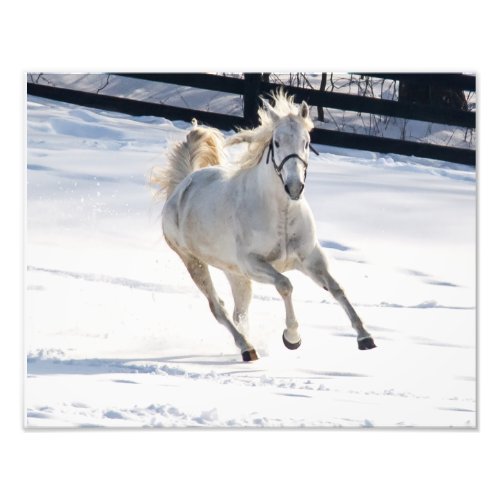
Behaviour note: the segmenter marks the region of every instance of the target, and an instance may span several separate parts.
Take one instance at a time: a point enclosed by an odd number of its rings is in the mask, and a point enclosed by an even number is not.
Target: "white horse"
[[[230,331],[245,361],[258,360],[257,353],[248,339],[247,313],[252,294],[251,280],[274,285],[284,301],[286,316],[286,328],[283,333],[283,342],[288,349],[299,348],[301,340],[292,302],[292,284],[283,272],[293,269],[300,270],[333,295],[345,310],[356,332],[359,350],[376,348],[374,341],[328,269],[328,263],[317,239],[312,213],[302,193],[306,179],[310,144],[309,132],[313,127],[307,104],[293,105],[293,98],[281,92],[274,95],[274,107],[263,100],[264,107],[259,110],[260,126],[252,130],[242,130],[229,139],[225,145],[247,142],[248,148],[234,169],[223,166],[223,136],[215,129],[194,125],[184,142],[176,145],[170,154],[168,163],[153,179],[167,198],[162,213],[162,228],[166,242],[181,258],[197,286],[206,297],[214,317]],[[209,264],[224,271],[229,281],[234,298],[234,312],[231,320],[214,288],[209,271]]]

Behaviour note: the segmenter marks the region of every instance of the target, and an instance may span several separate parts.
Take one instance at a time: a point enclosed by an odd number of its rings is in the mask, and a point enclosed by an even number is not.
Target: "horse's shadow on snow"
[[[200,374],[178,366],[183,364],[192,365],[191,370],[197,365],[219,367],[224,366],[228,368],[234,367],[236,371],[232,370],[228,373],[243,373],[264,371],[262,369],[248,368],[242,370],[242,365],[239,355],[235,354],[217,359],[207,356],[199,355],[133,359],[107,358],[75,359],[45,359],[41,357],[27,357],[27,376],[48,375],[82,375],[119,374],[156,374],[184,376],[195,378]]]
[[[214,359],[208,356],[198,355],[164,357],[158,358],[128,359],[80,359],[76,360],[46,359],[34,357],[28,358],[27,369],[27,376],[32,377],[43,375],[77,375],[146,374],[176,376],[186,377],[191,379],[208,378],[213,377],[213,371],[197,371],[196,366],[212,367],[216,368],[227,367],[227,371],[218,372],[217,375],[224,376],[252,374],[266,374],[266,368],[242,364],[237,354],[231,356],[227,356],[222,359]],[[310,378],[319,379],[337,377],[364,377],[368,375],[356,373],[333,371],[322,371],[302,368],[303,377],[296,375],[292,378]],[[118,379],[114,382],[129,383],[136,383],[125,379]]]

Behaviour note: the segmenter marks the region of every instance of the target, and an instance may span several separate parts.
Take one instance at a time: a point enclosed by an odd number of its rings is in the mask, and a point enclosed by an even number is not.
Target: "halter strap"
[[[266,164],[270,163],[269,162],[269,157],[271,157],[275,172],[276,172],[283,184],[284,184],[283,178],[282,176],[282,172],[284,165],[288,160],[292,158],[296,158],[300,160],[304,164],[305,168],[304,179],[305,180],[307,173],[308,163],[301,157],[298,154],[294,153],[288,155],[283,159],[279,165],[277,165],[274,156],[274,152],[273,139],[272,137],[268,147],[268,152],[266,160]],[[309,149],[319,156],[319,153],[313,148],[311,144],[309,144]]]

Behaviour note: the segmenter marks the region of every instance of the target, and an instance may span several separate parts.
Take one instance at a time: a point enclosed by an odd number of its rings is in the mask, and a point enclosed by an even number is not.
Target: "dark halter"
[[[304,164],[305,168],[304,179],[305,180],[307,173],[308,163],[301,157],[297,154],[294,153],[286,156],[279,165],[276,162],[274,156],[274,150],[273,139],[272,137],[268,147],[268,152],[266,162],[267,165],[269,162],[269,157],[271,156],[272,161],[275,171],[282,182],[284,184],[282,173],[283,168],[285,164],[288,160],[292,158],[296,158],[300,160]],[[311,144],[309,144],[309,149],[319,156],[319,153],[313,148]]]

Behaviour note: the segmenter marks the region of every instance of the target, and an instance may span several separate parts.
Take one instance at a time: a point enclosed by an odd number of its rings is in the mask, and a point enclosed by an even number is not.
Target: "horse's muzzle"
[[[302,183],[294,183],[291,185],[286,184],[285,183],[284,188],[286,192],[292,200],[297,201],[300,197],[302,193],[304,188],[304,184]]]

